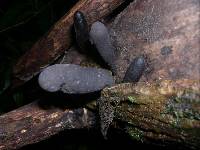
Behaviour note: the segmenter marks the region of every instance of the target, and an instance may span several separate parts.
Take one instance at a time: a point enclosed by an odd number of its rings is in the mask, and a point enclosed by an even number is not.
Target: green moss
[[[136,98],[132,96],[128,96],[128,101],[134,104],[137,104],[137,102]]]
[[[143,132],[138,129],[134,127],[127,127],[127,131],[130,137],[134,140],[140,141],[143,142]]]
[[[189,120],[187,121],[194,120],[199,121],[200,119],[200,111],[198,108],[200,107],[200,103],[199,94],[188,90],[187,91],[185,90],[181,95],[179,94],[175,95],[171,97],[170,98],[167,103],[165,108],[167,108],[161,113],[163,114],[170,115],[172,116],[171,125],[176,128],[180,128],[180,126],[185,119]]]
[[[198,93],[196,93],[189,91],[184,91],[183,94],[179,95],[176,95],[170,98],[166,106],[166,108],[165,113],[168,114],[172,115],[175,119],[179,119],[184,118],[191,119],[200,120],[200,111],[198,109],[200,106],[200,99]]]
[[[172,125],[173,128],[180,128],[180,119],[178,115],[177,114],[175,118],[174,116],[174,118],[171,125]],[[175,113],[176,115],[176,112]]]

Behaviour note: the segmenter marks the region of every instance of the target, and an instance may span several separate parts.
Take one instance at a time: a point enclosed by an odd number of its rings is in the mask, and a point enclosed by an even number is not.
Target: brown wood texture
[[[136,85],[128,83],[122,84],[117,85],[103,90],[101,98],[107,103],[106,107],[112,108],[114,103],[115,105],[117,99],[118,103],[115,112],[115,116],[114,120],[118,123],[123,122],[122,128],[132,139],[137,141],[140,143],[148,143],[163,146],[167,148],[176,146],[177,149],[199,149],[200,145],[200,94],[200,85],[199,81],[191,80],[178,80],[174,81],[170,80],[162,80],[164,81],[151,83],[140,82]]]
[[[199,141],[200,139],[199,133],[200,125],[200,99],[199,94],[200,84],[194,80],[179,80],[175,81],[166,81],[150,84],[146,84],[145,82],[141,82],[136,85],[130,84],[129,83],[117,85],[103,90],[102,94],[102,98],[112,101],[114,99],[118,99],[120,103],[116,109],[114,122],[112,127],[115,128],[120,129],[131,137],[133,141],[169,146],[176,145],[182,148],[193,149],[197,149],[200,145]],[[11,149],[16,149],[26,145],[38,142],[57,134],[61,131],[69,129],[81,129],[86,128],[88,129],[95,128],[98,123],[96,119],[96,113],[92,112],[85,108],[69,109],[57,107],[47,107],[47,105],[41,103],[42,100],[46,102],[50,100],[47,98],[32,103],[0,116],[0,150]]]
[[[73,8],[54,25],[47,34],[34,44],[32,48],[28,51],[20,58],[18,62],[14,67],[14,78],[18,80],[17,84],[22,84],[26,81],[30,80],[33,76],[37,75],[41,70],[42,69],[46,67],[50,64],[52,63],[64,53],[64,51],[68,50],[72,43],[72,31],[73,19],[74,13],[78,10],[82,11],[86,16],[87,20],[89,24],[106,16],[111,13],[115,9],[124,2],[127,0],[80,0]]]
[[[44,109],[39,105],[38,100],[32,103],[10,112],[1,116],[0,117],[0,150],[17,149],[25,145],[35,143],[50,137],[52,135],[56,134],[62,130],[73,129],[77,129],[90,128],[95,125],[95,115],[90,111],[84,108],[74,109],[73,110],[67,109],[62,109],[55,107],[48,108]]]
[[[128,66],[134,58],[140,55],[144,55],[146,58],[148,68],[143,76],[142,81],[154,82],[156,80],[173,79],[171,80],[182,79],[195,79],[200,80],[200,41],[200,30],[199,26],[200,18],[200,13],[199,11],[200,7],[199,0],[193,0],[189,1],[185,0],[165,0],[161,1],[157,0],[140,0],[133,3],[120,14],[118,16],[110,26],[110,33],[113,39],[113,43],[117,48],[119,55],[117,65],[117,76],[120,82],[123,77]]]

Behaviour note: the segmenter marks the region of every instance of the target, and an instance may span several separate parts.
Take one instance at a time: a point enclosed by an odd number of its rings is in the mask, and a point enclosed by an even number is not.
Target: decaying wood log
[[[141,0],[133,3],[120,14],[116,18],[111,25],[111,35],[119,53],[117,73],[118,73],[117,78],[122,79],[127,68],[133,59],[138,56],[143,55],[146,57],[148,64],[148,69],[142,79],[142,81],[154,82],[155,80],[162,79],[195,79],[200,80],[200,73],[199,69],[200,63],[200,30],[199,26],[200,18],[200,0],[166,0],[162,1],[158,0]]]
[[[44,68],[55,61],[55,60],[63,54],[65,50],[66,50],[71,46],[72,40],[72,29],[73,19],[74,13],[78,10],[82,11],[86,16],[87,20],[89,24],[104,17],[109,15],[115,9],[124,2],[127,0],[80,0],[72,9],[55,24],[49,32],[48,34],[47,34],[34,44],[32,48],[23,55],[19,60],[17,64],[14,68],[14,78],[18,80],[17,84],[22,84],[27,81],[29,80]],[[15,83],[16,85],[16,80]]]
[[[35,143],[50,137],[52,135],[56,134],[61,131],[65,129],[77,129],[90,128],[94,126],[96,122],[95,121],[95,117],[94,113],[84,108],[74,109],[75,110],[65,109],[61,109],[56,107],[48,109],[41,108],[38,104],[38,100],[32,103],[10,112],[1,116],[0,117],[0,150],[11,149],[17,149],[25,145]]]
[[[200,146],[200,90],[200,82],[193,80],[180,80],[172,81],[166,80],[159,83],[148,84],[141,82],[136,85],[127,83],[125,84],[120,84],[103,90],[101,98],[102,100],[107,102],[107,106],[104,106],[110,108],[117,104],[114,117],[115,116],[116,121],[123,122],[121,125],[125,132],[126,132],[131,136],[133,140],[136,140],[142,143],[148,143],[166,146],[176,145],[176,148],[181,149],[181,148],[188,149],[198,149]]]
[[[135,85],[127,83],[125,84],[120,84],[103,90],[102,94],[102,98],[111,101],[114,99],[120,101],[116,108],[114,122],[112,127],[120,129],[127,133],[134,141],[136,140],[140,142],[162,145],[168,145],[179,144],[179,147],[183,148],[198,149],[200,145],[200,99],[199,94],[200,85],[198,81],[192,80],[179,80],[175,81],[164,81],[159,83],[147,84],[142,82]],[[35,102],[0,116],[0,150],[9,149],[14,149],[43,140],[65,129],[94,128],[97,123],[95,113],[84,108],[72,109],[74,110],[54,108],[45,109],[39,106],[37,101]]]

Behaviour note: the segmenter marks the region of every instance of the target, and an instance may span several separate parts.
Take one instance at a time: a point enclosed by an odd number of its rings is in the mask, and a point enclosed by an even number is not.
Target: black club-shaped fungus
[[[101,69],[89,67],[82,67],[78,65],[70,64],[57,64],[48,67],[45,69],[40,73],[38,81],[41,88],[49,92],[52,92],[61,91],[65,93],[74,94],[80,94],[89,93],[101,90],[107,86],[110,86],[114,84],[113,78],[110,71],[104,70],[106,69]]]
[[[138,82],[142,75],[145,69],[145,61],[144,57],[140,56],[141,57],[137,57],[132,61],[127,70],[125,76],[123,80],[123,82],[131,82],[135,83]]]
[[[116,62],[116,50],[114,46],[112,45],[111,40],[107,27],[102,23],[98,21],[94,23],[93,23],[91,27],[90,34],[89,32],[90,38],[90,40],[92,44],[94,44],[98,51],[101,56],[106,63],[110,66],[112,71],[115,73],[116,71],[115,60]]]
[[[77,11],[74,15],[74,27],[76,35],[76,40],[79,47],[82,51],[85,51],[89,42],[89,31],[87,22],[85,17],[83,13],[79,11]]]

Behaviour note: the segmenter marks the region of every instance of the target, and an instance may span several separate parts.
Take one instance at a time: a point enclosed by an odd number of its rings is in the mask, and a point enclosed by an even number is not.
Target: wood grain
[[[90,128],[94,127],[95,123],[95,115],[90,111],[84,108],[73,109],[62,109],[57,107],[45,108],[41,107],[37,100],[34,102],[20,108],[10,112],[1,116],[0,117],[0,150],[17,149],[25,145],[26,145],[38,142],[58,133],[58,132],[69,129],[77,129]]]

